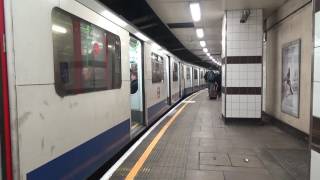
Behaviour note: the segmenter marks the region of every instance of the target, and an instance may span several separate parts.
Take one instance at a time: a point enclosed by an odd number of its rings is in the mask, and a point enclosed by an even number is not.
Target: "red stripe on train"
[[[0,40],[1,60],[1,64],[2,70],[1,68],[2,75],[2,79],[1,81],[2,85],[3,107],[4,127],[5,159],[5,166],[6,180],[11,180],[13,179],[12,174],[12,161],[11,146],[10,121],[9,102],[8,81],[7,67],[7,63],[6,54],[4,50],[4,36],[5,32],[4,23],[4,4],[3,0],[0,0]]]

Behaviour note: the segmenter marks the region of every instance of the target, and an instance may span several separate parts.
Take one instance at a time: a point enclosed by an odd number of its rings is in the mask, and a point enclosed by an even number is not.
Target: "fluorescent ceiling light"
[[[191,14],[193,21],[197,22],[201,20],[201,12],[199,3],[195,2],[197,3],[190,3],[190,8]]]
[[[60,33],[64,34],[67,33],[67,29],[61,26],[53,24],[52,27],[52,31],[57,32],[55,33]]]
[[[207,48],[203,48],[203,50],[206,54],[208,51],[208,49]]]
[[[206,53],[207,56],[210,57],[210,53]]]
[[[144,41],[149,41],[150,39],[141,33],[139,32],[134,33],[135,36]]]
[[[104,10],[101,14],[106,18],[113,22],[114,23],[124,28],[125,27],[128,25],[125,21],[115,15],[111,12],[107,10]]]
[[[204,41],[200,41],[200,45],[201,47],[205,47],[206,46],[206,42]]]
[[[204,32],[202,28],[198,28],[197,27],[196,32],[198,38],[203,38],[204,36]]]

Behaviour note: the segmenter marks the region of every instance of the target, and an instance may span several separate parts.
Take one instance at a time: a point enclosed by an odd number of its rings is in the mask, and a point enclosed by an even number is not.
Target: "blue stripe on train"
[[[148,108],[148,118],[149,124],[153,122],[160,117],[163,112],[169,108],[169,105],[167,104],[167,100],[164,100]]]
[[[187,87],[189,88],[185,88],[184,91],[184,96],[188,96],[188,95],[192,94],[193,90],[193,87]]]
[[[106,131],[92,139],[82,144],[51,161],[32,171],[27,174],[27,180],[40,180],[73,179],[85,179],[93,173],[120,150],[120,149],[130,141],[130,119],[127,120]]]

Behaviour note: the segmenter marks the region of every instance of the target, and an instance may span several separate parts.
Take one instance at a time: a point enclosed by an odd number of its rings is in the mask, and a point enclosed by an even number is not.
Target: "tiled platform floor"
[[[214,180],[308,180],[308,154],[306,142],[300,141],[273,126],[266,123],[264,125],[235,123],[231,123],[227,125],[220,119],[221,105],[221,101],[208,99],[207,91],[202,91],[193,99],[196,103],[189,103],[173,124],[172,124],[151,153],[135,178],[136,179],[163,179]],[[111,179],[124,179],[140,156],[155,136],[167,121],[174,114],[172,114],[151,133],[120,167],[113,175]],[[248,163],[243,159],[249,159]]]

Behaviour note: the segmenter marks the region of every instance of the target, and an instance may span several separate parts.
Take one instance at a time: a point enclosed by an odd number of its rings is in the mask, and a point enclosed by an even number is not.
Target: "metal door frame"
[[[144,58],[145,60],[144,53],[144,41],[143,41],[134,35],[130,33],[129,36],[129,38],[133,38],[139,41],[141,45],[141,75],[142,79],[140,80],[142,84],[141,86],[142,88],[142,105],[143,117],[142,115],[143,120],[141,125],[144,127],[146,127],[148,125],[146,119],[146,111],[145,94],[145,74],[144,69],[145,71],[144,64]],[[130,129],[131,127],[131,120],[130,122]],[[131,112],[130,115],[131,117]],[[131,80],[130,81],[131,83]],[[130,108],[131,110],[131,107]]]

